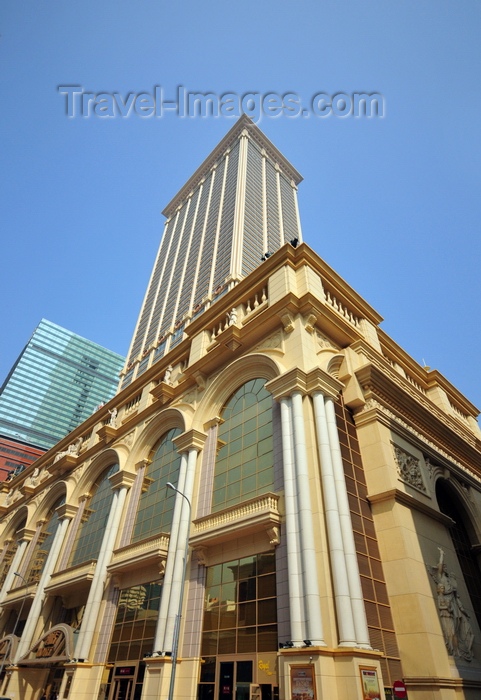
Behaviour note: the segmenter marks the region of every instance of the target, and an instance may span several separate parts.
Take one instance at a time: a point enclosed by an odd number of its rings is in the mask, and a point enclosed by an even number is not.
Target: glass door
[[[250,690],[250,685],[253,681],[253,660],[235,660],[231,661],[219,661],[218,692],[217,700],[249,700]]]
[[[125,665],[117,664],[112,668],[105,698],[109,700],[140,700],[145,669],[145,664],[141,663],[139,664],[134,662],[132,665]]]
[[[112,700],[130,700],[131,696],[131,692],[133,680],[132,678],[122,678],[120,679],[115,679],[113,689]]]

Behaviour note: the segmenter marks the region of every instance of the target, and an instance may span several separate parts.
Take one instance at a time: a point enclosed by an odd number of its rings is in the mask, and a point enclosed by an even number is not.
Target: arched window
[[[132,543],[161,532],[170,532],[174,503],[174,492],[166,488],[166,483],[171,482],[176,485],[179,477],[180,461],[180,456],[172,440],[181,433],[180,429],[173,429],[164,435],[157,447],[152,461],[147,470],[147,488],[141,495],[132,538]]]
[[[3,559],[1,572],[0,575],[0,589],[4,583],[14,557],[16,552],[18,548],[20,531],[25,528],[26,522],[26,518],[24,518],[18,527],[16,527],[15,531],[10,537],[11,540],[8,546]]]
[[[221,416],[224,422],[219,426],[218,439],[222,446],[217,455],[213,487],[212,511],[215,512],[249,499],[273,489],[274,474],[273,463],[272,396],[265,388],[266,380],[258,378],[248,381],[232,395],[222,411]]]
[[[436,496],[441,512],[450,517],[455,522],[449,530],[453,544],[479,626],[481,627],[481,589],[479,583],[481,573],[473,549],[474,539],[472,527],[466,512],[455,491],[441,478],[436,483]]]
[[[46,521],[43,526],[42,530],[31,558],[27,572],[25,576],[29,584],[34,584],[38,582],[45,566],[46,561],[53,543],[59,520],[56,509],[65,503],[65,498],[61,497],[49,511]]]
[[[108,478],[119,470],[119,466],[116,464],[103,471],[92,488],[94,492],[86,507],[84,520],[79,528],[69,561],[69,566],[74,566],[88,561],[97,559],[100,551],[102,541],[110,511],[114,493]]]

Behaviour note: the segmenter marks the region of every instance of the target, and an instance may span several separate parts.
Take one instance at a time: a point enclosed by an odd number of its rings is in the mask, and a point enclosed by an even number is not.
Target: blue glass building
[[[110,399],[116,391],[119,372],[124,362],[123,357],[44,319],[38,326],[7,377],[0,390],[0,435],[46,449],[50,448],[89,416],[97,405]]]

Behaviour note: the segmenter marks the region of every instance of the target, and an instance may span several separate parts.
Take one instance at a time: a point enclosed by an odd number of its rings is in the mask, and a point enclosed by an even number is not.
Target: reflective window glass
[[[219,426],[218,436],[219,442],[222,446],[217,455],[213,488],[212,511],[216,512],[269,491],[273,486],[272,396],[266,391],[264,379],[255,379],[248,382],[235,392],[224,407],[221,416],[224,422]]]
[[[25,577],[29,584],[34,584],[38,582],[45,566],[47,558],[54,540],[59,520],[56,509],[65,503],[65,498],[61,497],[56,503],[50,511],[43,526],[34,551],[31,558],[27,572]]]
[[[167,482],[177,484],[180,467],[180,456],[172,440],[180,434],[180,429],[172,429],[161,440],[156,450],[152,461],[148,468],[145,488],[141,496],[138,509],[132,539],[132,543],[162,532],[170,532],[172,518],[175,499],[175,492],[167,488]]]
[[[20,532],[25,528],[26,522],[25,518],[21,523],[16,529],[15,533],[10,536],[10,541],[3,556],[2,567],[0,575],[0,587],[3,586],[8,572],[18,547],[19,541]]]
[[[97,559],[99,554],[109,515],[114,493],[108,478],[119,470],[119,466],[115,464],[104,471],[97,480],[93,488],[94,492],[86,507],[84,520],[79,528],[69,561],[69,566],[74,566],[78,564]]]
[[[207,571],[202,642],[202,656],[209,656],[217,654],[275,651],[277,647],[277,608],[274,553],[269,552],[209,567]]]
[[[118,661],[137,660],[142,659],[146,653],[152,652],[161,596],[161,585],[157,583],[148,583],[121,590],[108,659],[112,663]]]

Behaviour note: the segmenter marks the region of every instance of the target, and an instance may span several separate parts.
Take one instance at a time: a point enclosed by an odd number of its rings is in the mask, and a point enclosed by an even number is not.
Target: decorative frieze
[[[265,339],[254,348],[254,352],[264,351],[269,350],[275,350],[279,351],[284,352],[284,346],[282,333],[283,332],[279,331]]]
[[[339,350],[338,346],[325,336],[318,330],[314,328],[314,334],[315,340],[320,350],[326,350],[324,349],[335,350]]]
[[[456,466],[472,479],[481,483],[481,478],[473,471],[468,469],[458,460],[453,455],[431,439],[423,432],[415,427],[412,422],[408,423],[403,417],[392,410],[376,399],[371,397],[366,400],[365,405],[353,415],[357,426],[370,422],[374,419],[381,420],[384,418],[385,424],[390,426],[394,423],[401,427],[406,433],[414,436],[425,445],[429,446],[438,454]],[[376,410],[376,414],[372,413]]]

